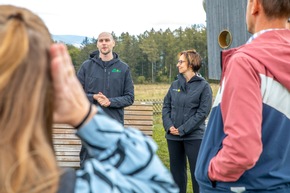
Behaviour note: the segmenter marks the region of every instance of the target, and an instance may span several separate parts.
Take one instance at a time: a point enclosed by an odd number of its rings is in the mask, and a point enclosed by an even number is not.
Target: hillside
[[[81,44],[86,37],[85,36],[69,35],[52,35],[53,40],[57,42],[63,42],[61,43],[69,44],[73,45],[77,47],[81,47]]]

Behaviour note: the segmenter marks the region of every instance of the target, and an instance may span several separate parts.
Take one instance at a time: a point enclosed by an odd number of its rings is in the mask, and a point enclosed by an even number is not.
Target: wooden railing
[[[79,168],[79,154],[81,146],[81,142],[79,138],[75,134],[76,130],[72,127],[68,125],[62,124],[55,124],[53,127],[53,141],[57,159],[58,163],[60,167],[70,167]],[[125,108],[124,113],[124,127],[132,127],[136,128],[140,130],[147,135],[152,136],[153,132],[153,107],[152,103],[148,102],[141,102],[137,101],[132,105]]]

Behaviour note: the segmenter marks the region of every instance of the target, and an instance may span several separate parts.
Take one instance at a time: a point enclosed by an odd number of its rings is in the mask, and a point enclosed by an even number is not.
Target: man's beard
[[[109,50],[105,52],[101,51],[102,54],[105,55],[109,54],[111,51],[112,50]]]

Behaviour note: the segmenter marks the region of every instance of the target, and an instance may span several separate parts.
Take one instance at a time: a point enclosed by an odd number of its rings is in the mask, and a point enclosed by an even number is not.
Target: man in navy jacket
[[[119,122],[124,125],[124,107],[132,105],[134,101],[134,88],[133,81],[131,77],[130,69],[128,65],[120,60],[118,56],[113,50],[115,43],[113,36],[107,32],[103,32],[98,36],[97,45],[98,50],[90,54],[90,58],[83,63],[80,68],[77,74],[78,78],[81,83],[88,98],[91,103],[100,106],[104,111],[108,115]],[[80,154],[81,162],[81,167],[83,162],[87,157],[87,151],[82,147]]]

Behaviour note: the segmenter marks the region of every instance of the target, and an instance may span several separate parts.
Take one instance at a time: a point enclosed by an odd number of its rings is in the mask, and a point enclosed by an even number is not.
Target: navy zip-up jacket
[[[107,114],[119,122],[124,124],[124,107],[132,105],[134,101],[134,88],[133,81],[131,77],[130,69],[128,65],[120,60],[117,54],[114,51],[113,54],[114,58],[110,61],[106,62],[106,66],[99,56],[99,51],[96,51],[90,54],[90,58],[83,63],[80,68],[77,74],[78,78],[82,85],[87,96],[91,103],[99,105],[97,101],[93,99],[93,95],[101,92],[109,99],[111,103],[109,107],[101,107]]]
[[[210,111],[212,102],[212,91],[210,86],[206,80],[202,77],[197,75],[187,82],[182,74],[178,74],[178,79],[172,83],[167,94],[164,99],[163,107],[162,112],[163,125],[166,132],[166,138],[172,140],[183,140],[202,139],[204,133],[205,127],[205,121]],[[169,134],[169,128],[172,126],[178,128],[180,135],[178,136]]]

